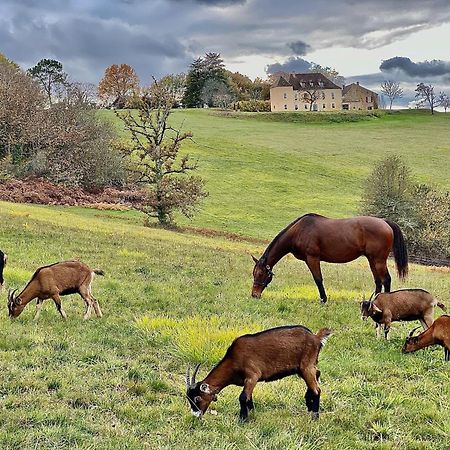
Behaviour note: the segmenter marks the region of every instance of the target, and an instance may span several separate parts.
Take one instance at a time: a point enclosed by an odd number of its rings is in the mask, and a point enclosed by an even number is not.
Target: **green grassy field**
[[[106,271],[106,277],[96,277],[93,287],[105,317],[83,322],[83,301],[76,295],[63,299],[68,321],[63,323],[50,300],[45,303],[39,323],[33,323],[33,304],[13,323],[6,316],[6,293],[0,294],[5,304],[0,320],[0,449],[52,448],[127,449],[203,448],[208,449],[352,449],[356,448],[437,449],[450,448],[450,371],[441,347],[403,356],[400,351],[405,335],[415,324],[394,324],[391,341],[377,340],[372,323],[359,320],[359,300],[374,287],[366,262],[362,259],[347,265],[324,265],[323,271],[330,301],[324,306],[319,304],[315,287],[305,265],[289,256],[277,265],[275,279],[259,301],[250,298],[252,261],[249,253],[260,254],[264,246],[249,239],[239,240],[142,227],[142,217],[134,213],[100,211],[89,209],[19,205],[0,202],[2,229],[0,247],[10,255],[5,274],[7,288],[23,286],[38,265],[75,257]],[[442,115],[432,118],[421,114],[407,113],[350,123],[332,124],[279,123],[253,117],[231,118],[211,115],[206,111],[175,112],[174,119],[193,131],[197,144],[191,143],[187,150],[198,158],[210,195],[194,222],[181,220],[182,225],[236,233],[252,238],[269,239],[290,220],[310,210],[340,217],[356,213],[362,182],[373,162],[391,151],[405,155],[420,179],[448,189],[449,119]],[[201,421],[191,418],[184,394],[184,377],[187,367],[201,361],[200,376],[207,373],[237,335],[274,326],[301,323],[315,331],[327,325],[335,331],[318,359],[322,375],[322,414],[319,422],[310,421],[304,403],[305,382],[295,377],[256,386],[254,395],[256,410],[245,425],[238,424],[238,387],[228,387],[213,406],[218,415],[207,414]],[[424,286],[450,307],[448,290],[450,271],[413,265],[405,286]],[[394,278],[394,288],[403,286]]]

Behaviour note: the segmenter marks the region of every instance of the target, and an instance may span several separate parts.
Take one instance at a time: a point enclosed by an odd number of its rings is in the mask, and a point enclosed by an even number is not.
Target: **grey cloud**
[[[299,57],[292,57],[283,63],[279,63],[269,64],[266,69],[267,74],[274,74],[278,72],[285,72],[289,73],[294,72],[302,73],[303,72],[307,72],[311,67],[311,62]]]
[[[450,61],[434,60],[414,63],[410,58],[397,56],[383,61],[380,66],[380,70],[383,72],[392,72],[399,69],[409,76],[414,78],[433,77],[437,77],[446,75],[450,75]]]
[[[113,63],[126,62],[135,66],[142,78],[167,72],[186,70],[193,58],[207,51],[219,51],[226,60],[242,59],[252,54],[282,60],[294,54],[298,57],[307,54],[310,46],[316,50],[332,47],[374,48],[393,42],[419,30],[450,22],[450,10],[447,0],[408,0],[408,9],[402,0],[365,0],[363,7],[360,0],[283,0],[282,5],[272,0],[97,0],[93,1],[27,0],[0,0],[0,50],[24,65],[31,65],[43,57],[55,57],[76,72],[74,76],[85,77],[87,81],[96,81],[102,76],[104,68]],[[299,58],[281,64],[290,64],[294,70],[304,70],[304,65]]]
[[[311,51],[311,46],[308,44],[300,40],[297,41],[293,42],[292,42],[288,44],[288,47],[293,51],[295,55],[302,56],[306,55],[307,53]]]

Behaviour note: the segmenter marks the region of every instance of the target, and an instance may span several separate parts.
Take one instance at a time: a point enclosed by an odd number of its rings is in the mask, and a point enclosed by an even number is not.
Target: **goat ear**
[[[378,306],[374,304],[371,306],[373,307],[373,311],[381,313],[383,312],[380,308],[376,307]]]
[[[20,297],[16,297],[13,301],[14,301],[14,304],[19,305],[23,304],[22,303],[22,299]]]
[[[253,261],[256,263],[254,264],[258,263],[259,260],[254,256],[252,255],[251,254]]]
[[[203,393],[209,394],[211,393],[210,386],[206,383],[201,383],[200,387],[200,391]]]

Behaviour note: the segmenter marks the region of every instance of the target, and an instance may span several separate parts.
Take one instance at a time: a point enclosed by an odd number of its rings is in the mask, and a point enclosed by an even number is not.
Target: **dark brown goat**
[[[7,259],[7,255],[2,251],[0,249],[0,290],[2,289],[4,282],[3,273],[4,267],[6,264]]]
[[[97,269],[92,269],[80,261],[72,260],[57,263],[37,269],[29,282],[23,290],[14,298],[14,294],[17,290],[8,292],[8,305],[9,315],[12,319],[18,317],[28,303],[37,298],[35,321],[39,318],[41,307],[45,299],[52,298],[58,311],[65,320],[67,316],[62,307],[60,296],[77,293],[85,300],[86,308],[84,319],[89,319],[91,314],[91,308],[93,307],[98,317],[102,317],[102,313],[99,305],[97,301],[93,296],[91,290],[91,284],[95,274],[104,275],[104,271]]]
[[[444,361],[450,361],[450,315],[442,315],[434,321],[432,325],[426,330],[417,336],[412,336],[417,329],[418,328],[413,329],[407,338],[402,349],[403,353],[407,353],[414,352],[420,349],[435,345],[440,345],[444,347]]]
[[[433,323],[433,317],[434,307],[438,306],[445,311],[445,306],[437,300],[428,292],[422,289],[402,289],[386,293],[378,293],[372,301],[361,301],[361,313],[363,320],[370,316],[376,323],[376,333],[378,338],[381,325],[384,325],[385,338],[388,339],[388,335],[392,321],[406,321],[419,320],[425,330]]]
[[[212,401],[216,400],[220,391],[229,385],[243,386],[243,390],[239,397],[241,422],[248,418],[248,411],[253,409],[252,393],[257,382],[262,381],[268,382],[280,379],[290,375],[298,375],[306,381],[307,388],[305,399],[307,408],[312,414],[313,418],[319,418],[320,388],[318,383],[320,372],[316,367],[320,350],[332,332],[325,327],[315,334],[303,326],[295,325],[274,328],[254,334],[243,335],[234,340],[223,358],[202,381],[196,382],[195,379],[199,366],[197,366],[191,379],[188,370],[186,378],[187,390],[187,395],[193,415],[198,417],[204,414]]]

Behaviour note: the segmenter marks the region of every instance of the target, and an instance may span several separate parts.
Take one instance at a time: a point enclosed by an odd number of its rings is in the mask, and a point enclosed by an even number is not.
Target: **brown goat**
[[[405,343],[402,349],[403,353],[409,353],[434,345],[440,345],[444,347],[444,361],[450,361],[450,315],[442,315],[434,321],[430,327],[417,336],[412,336],[417,329],[418,328],[413,329],[405,341]]]
[[[28,303],[37,297],[35,320],[39,318],[41,307],[45,299],[52,298],[56,307],[63,319],[66,319],[66,314],[62,307],[60,296],[78,293],[85,300],[86,308],[84,319],[89,319],[91,315],[91,308],[93,307],[98,318],[103,316],[97,301],[93,296],[91,290],[91,284],[95,274],[104,275],[104,271],[97,269],[92,269],[80,261],[72,260],[57,263],[37,269],[24,289],[15,298],[14,295],[17,290],[10,291],[8,295],[8,305],[9,315],[12,319],[18,317]]]
[[[385,338],[388,339],[391,323],[395,321],[406,321],[419,320],[425,330],[433,323],[434,306],[438,306],[445,311],[445,306],[437,300],[428,292],[422,289],[402,289],[386,293],[378,293],[372,301],[361,301],[361,313],[363,320],[370,316],[376,323],[376,333],[378,338],[381,325],[384,325]]]
[[[224,357],[210,372],[202,381],[196,382],[195,379],[199,365],[195,369],[191,379],[188,370],[186,378],[187,390],[187,395],[193,415],[198,417],[204,414],[212,401],[217,400],[217,396],[222,389],[229,385],[243,386],[243,390],[239,397],[240,407],[240,420],[245,421],[248,416],[248,411],[253,409],[252,393],[257,382],[262,381],[268,382],[280,379],[290,375],[298,375],[306,381],[307,388],[305,399],[307,408],[312,414],[313,418],[319,418],[320,388],[318,383],[320,372],[316,367],[320,350],[330,335],[332,331],[323,327],[316,335],[305,327],[298,325],[274,328],[254,334],[248,334],[236,338],[227,351]]]

